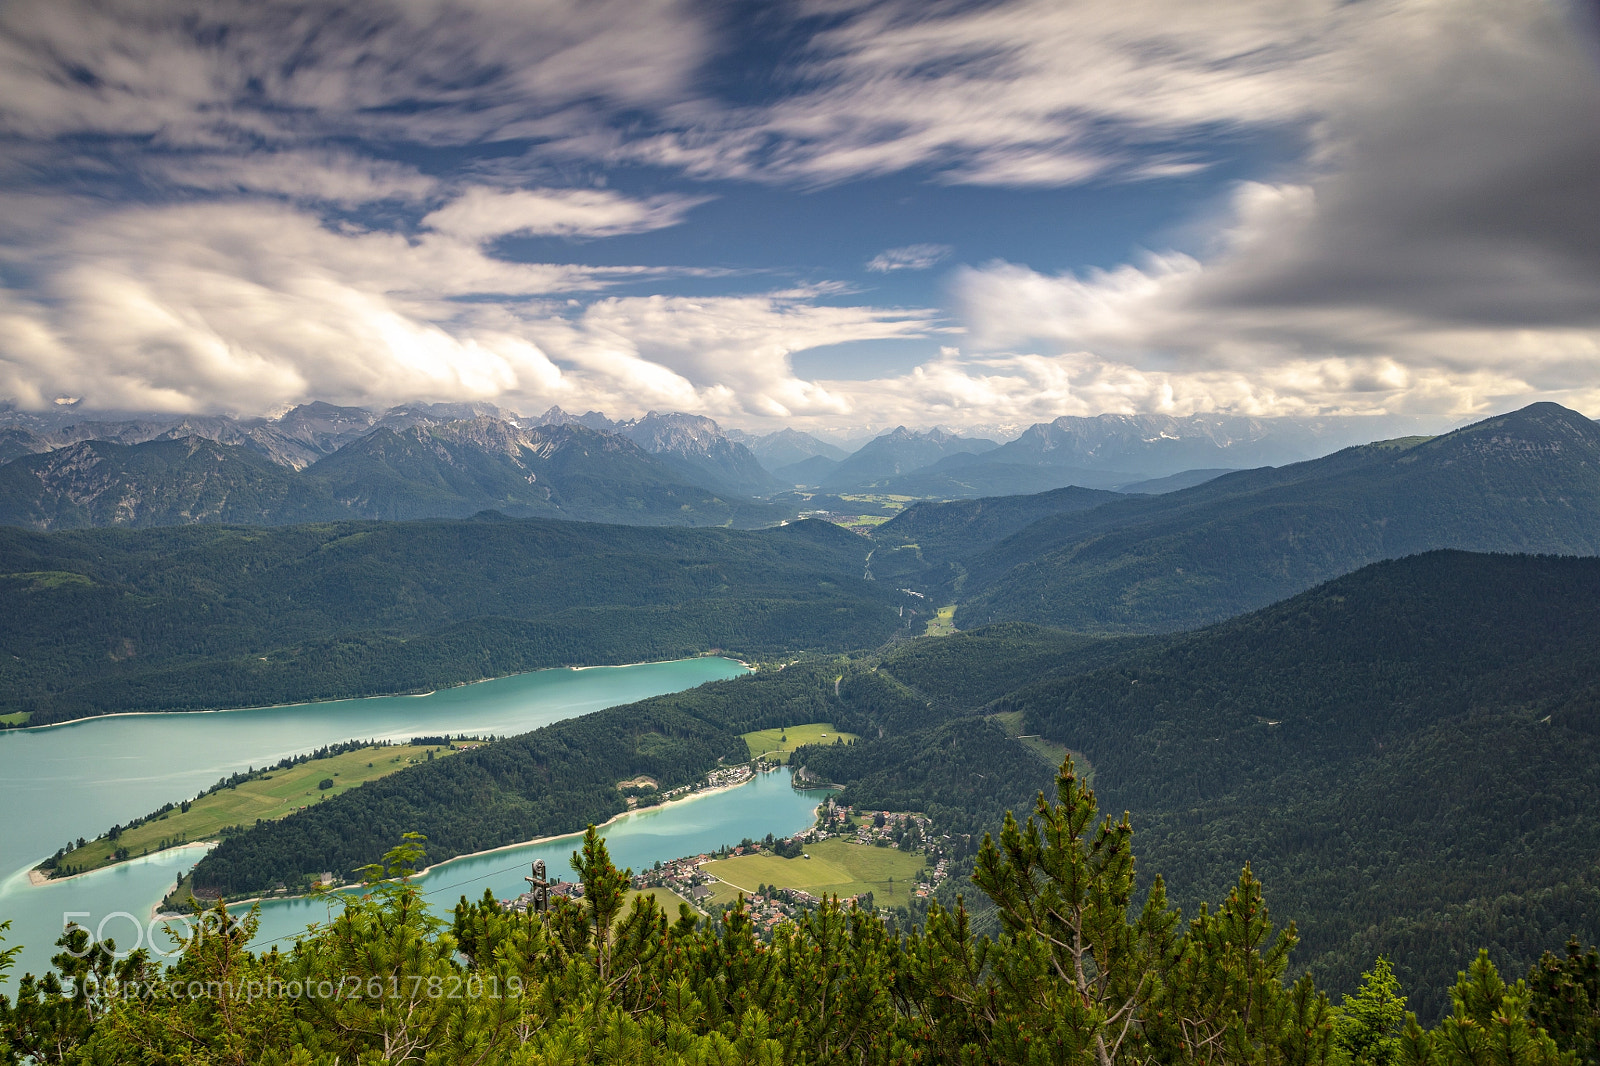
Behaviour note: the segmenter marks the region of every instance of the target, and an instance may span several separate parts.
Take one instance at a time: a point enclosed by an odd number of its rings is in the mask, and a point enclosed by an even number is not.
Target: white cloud
[[[65,233],[52,246],[31,249],[33,269],[42,274],[39,299],[8,292],[3,310],[9,327],[0,334],[0,373],[9,393],[32,407],[55,392],[81,392],[88,407],[161,410],[264,410],[277,403],[313,397],[384,402],[417,397],[482,398],[560,375],[525,337],[462,327],[472,308],[458,299],[484,293],[528,302],[603,284],[581,269],[507,263],[486,257],[472,245],[436,236],[414,242],[388,233],[335,233],[312,216],[278,204],[255,202],[130,209],[100,214]]]
[[[871,259],[866,265],[869,271],[884,273],[902,270],[926,270],[936,265],[950,255],[953,249],[946,245],[921,243],[886,250]]]
[[[261,193],[281,195],[295,200],[322,202],[351,207],[386,200],[416,202],[431,196],[438,183],[411,166],[358,156],[348,151],[302,149],[270,152],[185,154],[155,158],[146,167],[168,182],[189,188],[222,193]]]
[[[1058,368],[1068,393],[1052,393],[1062,406],[1181,413],[1216,409],[1255,415],[1418,413],[1470,414],[1542,397],[1591,410],[1600,409],[1592,368],[1600,362],[1600,314],[1590,313],[1588,322],[1495,323],[1430,307],[1438,277],[1419,274],[1396,280],[1388,299],[1372,298],[1365,277],[1353,293],[1332,284],[1289,301],[1272,291],[1323,267],[1321,234],[1344,225],[1338,213],[1325,210],[1311,188],[1245,185],[1235,200],[1226,246],[1210,261],[1172,253],[1107,271],[1049,276],[1008,262],[963,269],[954,286],[974,347],[989,351],[1025,351],[1037,344],[1045,362]],[[1521,278],[1479,261],[1501,281],[1538,285],[1556,280],[1530,260],[1520,264]],[[1454,271],[1461,266],[1444,257],[1438,269]]]
[[[830,389],[795,376],[789,359],[793,353],[816,347],[853,342],[926,336],[933,327],[933,311],[815,305],[804,296],[768,295],[698,299],[677,297],[605,298],[594,303],[571,323],[529,325],[550,351],[575,364],[617,376],[623,367],[633,376],[643,364],[670,372],[682,393],[677,397],[680,409],[740,417],[775,418],[849,415],[854,409]],[[668,406],[668,397],[657,393],[649,399],[618,397],[616,402],[633,409]]]
[[[975,352],[1038,352],[1068,371],[1072,393],[1118,409],[1231,410],[1252,414],[1437,412],[1464,416],[1544,398],[1599,411],[1600,287],[1600,145],[1583,124],[1600,110],[1600,75],[1560,10],[1542,5],[1464,3],[1391,6],[1385,13],[1386,34],[1373,38],[1366,74],[1327,97],[1314,160],[1298,182],[1242,183],[1224,213],[1212,220],[1204,254],[1160,253],[1110,270],[1048,275],[1019,264],[995,263],[958,273],[954,290]]]
[[[420,399],[493,399],[532,411],[556,403],[628,414],[654,407],[754,417],[847,412],[847,405],[792,372],[791,353],[820,345],[924,335],[931,327],[931,312],[817,305],[812,300],[830,286],[753,296],[705,298],[607,297],[580,303],[572,298],[601,291],[619,271],[514,263],[487,256],[478,245],[479,231],[427,233],[415,241],[390,233],[334,230],[303,210],[263,200],[101,212],[26,248],[31,267],[41,275],[37,297],[0,289],[0,391],[25,406],[40,408],[65,391],[82,395],[86,409],[259,412],[310,399],[381,405]]]
[[[664,228],[680,224],[689,210],[705,199],[662,196],[644,200],[632,199],[604,189],[547,189],[495,190],[476,187],[423,218],[423,226],[466,240],[481,241],[500,236],[520,234],[583,237],[606,237]]]

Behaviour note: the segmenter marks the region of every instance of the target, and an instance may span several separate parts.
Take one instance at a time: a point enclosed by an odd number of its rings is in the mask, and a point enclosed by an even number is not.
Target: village
[[[783,923],[793,921],[831,897],[846,907],[883,908],[927,901],[952,872],[948,837],[934,837],[931,820],[919,813],[863,810],[840,804],[829,798],[819,805],[815,825],[788,838],[769,837],[660,863],[631,877],[632,891],[656,895],[671,916],[675,906],[672,898],[688,903],[699,916],[719,920],[741,900],[758,936],[766,940]],[[713,771],[701,782],[675,789],[665,796],[740,784],[759,771],[745,765]],[[551,899],[581,900],[582,883],[552,881],[548,889]],[[507,908],[524,913],[533,902],[532,892],[501,902]]]

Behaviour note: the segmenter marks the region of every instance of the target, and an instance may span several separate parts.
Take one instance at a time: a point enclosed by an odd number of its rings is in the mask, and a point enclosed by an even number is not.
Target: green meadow
[[[910,897],[914,877],[926,862],[921,852],[905,852],[896,848],[862,845],[835,838],[812,844],[806,849],[811,858],[785,859],[769,853],[733,857],[707,863],[700,869],[721,879],[713,888],[711,900],[714,905],[733,901],[742,890],[746,895],[754,894],[760,884],[806,891],[818,896],[837,895],[843,899],[871,890],[878,905],[904,904]]]
[[[830,744],[840,737],[847,743],[858,739],[856,734],[837,732],[830,723],[812,723],[807,724],[755,731],[742,735],[753,759],[766,759],[773,762],[786,763],[789,755],[796,747],[809,744]]]

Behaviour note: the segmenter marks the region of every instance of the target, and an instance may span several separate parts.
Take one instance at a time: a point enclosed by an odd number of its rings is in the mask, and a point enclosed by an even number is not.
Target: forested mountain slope
[[[1301,958],[1326,986],[1349,987],[1377,954],[1388,954],[1425,1015],[1436,1016],[1466,945],[1490,945],[1498,961],[1521,972],[1546,948],[1575,932],[1591,941],[1600,934],[1600,625],[1600,560],[1438,552],[1372,566],[1240,619],[1134,650],[1112,665],[1076,675],[1058,674],[999,700],[996,710],[1022,710],[1025,729],[1083,752],[1093,763],[1103,805],[1133,812],[1147,869],[1162,871],[1177,902],[1219,898],[1245,861],[1274,889],[1274,909],[1297,918],[1303,940]]]
[[[759,655],[813,648],[875,647],[896,629],[903,594],[861,578],[868,542],[840,528],[813,520],[758,532],[615,526],[496,517],[454,522],[348,523],[268,529],[193,526],[144,531],[94,530],[44,534],[1,528],[0,532],[0,707],[33,712],[33,724],[113,711],[226,707],[419,689],[552,665],[668,658],[719,648]]]
[[[972,556],[999,543],[1043,518],[1093,509],[1123,498],[1114,492],[1073,486],[1029,495],[992,496],[971,500],[914,503],[876,530],[872,538],[884,554],[876,558],[882,568],[890,553],[915,548],[906,565],[924,568],[923,580],[932,583],[951,580],[945,576],[952,564]]]
[[[1192,628],[1265,605],[1373,561],[1436,548],[1590,554],[1600,551],[1600,425],[1556,404],[1542,403],[1429,440],[1372,445],[1280,470],[1244,471],[1169,495],[1114,502],[1090,511],[1047,518],[962,561],[967,575],[957,622],[1020,619],[1087,631],[1156,631]]]

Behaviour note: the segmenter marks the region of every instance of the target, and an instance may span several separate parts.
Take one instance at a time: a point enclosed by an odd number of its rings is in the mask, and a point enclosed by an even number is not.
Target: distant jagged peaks
[[[927,467],[956,454],[982,454],[997,449],[997,443],[989,439],[963,437],[941,428],[918,432],[899,426],[868,443],[840,463],[827,477],[823,487],[841,490],[870,484],[873,480],[912,472]]]
[[[276,420],[276,429],[285,436],[300,441],[322,454],[327,454],[369,431],[379,418],[366,408],[337,406],[320,401],[315,401],[292,408]]]
[[[84,440],[0,465],[0,524],[49,529],[116,525],[138,527],[207,523],[266,526],[352,517],[322,486],[248,449],[196,436],[155,439],[131,446],[103,440]]]
[[[1141,473],[1147,477],[1159,477],[1198,467],[1248,467],[1302,460],[1317,453],[1315,426],[1290,420],[1269,420],[1214,414],[1180,418],[1156,414],[1104,414],[1092,417],[1063,416],[1051,422],[1035,424],[990,457],[993,462],[1092,469],[1103,468]]]
[[[655,486],[696,486],[727,503],[738,498],[769,496],[798,485],[838,493],[869,491],[938,499],[1030,494],[1070,485],[1135,492],[1164,492],[1197,484],[1224,468],[1264,466],[1319,452],[1350,429],[1324,422],[1222,416],[1106,415],[1039,423],[1004,445],[938,427],[921,432],[899,425],[851,454],[792,427],[762,435],[724,429],[708,416],[656,411],[617,421],[596,410],[576,416],[555,405],[539,417],[524,417],[487,402],[405,404],[381,412],[317,401],[297,406],[274,418],[239,419],[226,416],[140,417],[83,421],[80,411],[23,412],[0,410],[0,465],[90,440],[127,445],[199,437],[250,453],[295,472],[340,467],[327,459],[379,432],[396,433],[449,469],[461,470],[527,449],[551,451],[558,438],[528,436],[536,428],[575,427],[634,445],[657,461]],[[484,475],[472,486],[411,460],[400,464],[425,481],[402,489],[394,470],[379,479],[409,501],[398,510],[409,515],[460,513],[460,507],[541,507],[499,475]],[[1574,448],[1593,422],[1553,404],[1537,404],[1518,413],[1519,425],[1550,421],[1552,435],[1535,445],[1523,436],[1516,445],[1525,459]],[[609,474],[597,478],[620,494],[604,504],[592,494],[582,516],[628,516],[639,508]],[[1479,461],[1509,446],[1490,437],[1477,437],[1469,445]],[[350,499],[376,500],[377,485],[349,489]],[[613,446],[590,441],[592,455],[620,455]],[[637,487],[650,480],[632,471],[622,481]],[[644,514],[641,521],[665,520],[664,515]]]
[[[554,405],[537,421],[541,424],[577,424],[626,437],[668,464],[681,475],[708,488],[740,496],[763,496],[783,487],[743,444],[731,438],[711,418],[678,412],[662,413],[651,410],[642,418],[614,421],[596,410],[577,417]]]
[[[91,526],[217,523],[272,525],[351,518],[400,519],[464,517],[489,508],[512,514],[648,525],[769,525],[793,512],[749,502],[693,463],[651,454],[623,434],[573,423],[523,425],[491,405],[410,405],[376,416],[361,409],[319,404],[298,407],[271,423],[220,418],[76,425],[43,437],[24,430],[10,430],[0,443],[14,454],[0,469],[0,523],[49,529]],[[714,439],[703,446],[715,461]],[[188,441],[183,450],[165,446]]]
[[[588,428],[605,432],[613,432],[617,424],[601,412],[592,410],[580,416],[569,414],[558,406],[553,406],[537,420],[538,424],[553,425],[577,424]]]
[[[789,428],[763,435],[753,435],[734,430],[727,431],[729,438],[745,445],[763,466],[775,473],[780,469],[818,456],[836,462],[847,458],[848,452],[811,434]]]

